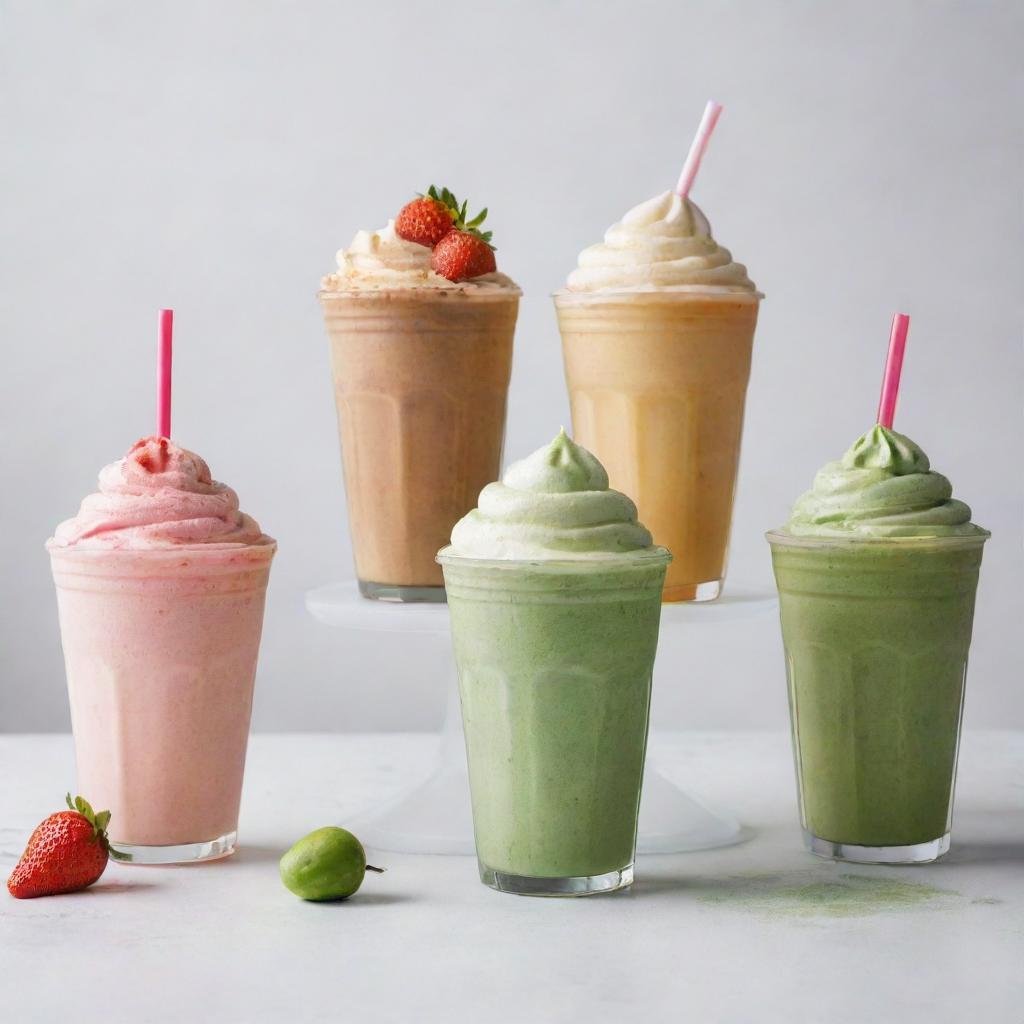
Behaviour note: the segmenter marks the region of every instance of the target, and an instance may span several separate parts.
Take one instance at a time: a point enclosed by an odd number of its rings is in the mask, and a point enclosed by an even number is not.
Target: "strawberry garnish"
[[[33,831],[23,854],[7,882],[10,893],[17,898],[24,899],[70,892],[85,888],[99,879],[107,865],[110,849],[106,831],[110,818],[110,811],[95,813],[87,801],[77,796],[73,803],[69,793],[66,798],[69,810],[50,815]]]
[[[135,443],[129,451],[127,457],[134,458],[140,467],[152,473],[159,474],[165,471],[171,458],[169,451],[169,441],[165,438],[144,438]]]
[[[438,261],[432,260],[433,270],[454,281],[463,280],[496,270],[490,233],[478,230],[488,214],[486,207],[472,219],[467,219],[468,203],[464,201],[460,204],[455,195],[445,187],[439,190],[432,184],[427,192],[406,205],[395,220],[395,232],[400,238],[435,249],[444,245],[445,250]],[[476,239],[476,244],[450,238],[453,233]],[[447,272],[438,268],[437,262],[451,270]]]
[[[475,232],[453,229],[434,248],[431,260],[432,269],[438,274],[454,282],[458,282],[496,271],[496,261],[493,248],[489,244],[490,233],[482,234]]]
[[[458,219],[460,210],[454,195],[445,188],[439,193],[432,184],[427,193],[422,194],[402,208],[395,221],[395,232],[402,239],[431,248],[449,232]]]

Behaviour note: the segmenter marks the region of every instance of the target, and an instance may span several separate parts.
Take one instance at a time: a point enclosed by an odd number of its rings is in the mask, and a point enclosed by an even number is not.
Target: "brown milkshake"
[[[741,266],[713,240],[705,216],[689,201],[669,191],[637,207],[607,232],[604,242],[584,250],[565,290],[555,296],[576,440],[594,453],[607,468],[611,486],[631,496],[655,540],[673,552],[663,595],[665,600],[711,600],[719,595],[724,577],[752,347],[760,297]]]
[[[510,279],[496,272],[454,282],[431,270],[431,248],[398,237],[391,222],[382,232],[360,232],[350,247],[339,254],[339,272],[324,279],[320,298],[328,331],[352,544],[360,588],[365,597],[404,601],[444,600],[443,578],[434,556],[447,541],[454,524],[474,506],[480,490],[499,474],[514,332],[520,291]]]

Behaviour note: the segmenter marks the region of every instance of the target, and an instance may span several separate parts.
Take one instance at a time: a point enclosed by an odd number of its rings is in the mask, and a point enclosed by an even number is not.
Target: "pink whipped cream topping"
[[[254,519],[239,510],[238,496],[230,487],[214,480],[204,459],[162,438],[150,437],[138,441],[122,459],[105,467],[99,475],[99,491],[84,498],[77,516],[60,524],[50,544],[56,547],[124,548],[129,549],[262,544],[271,543]]]

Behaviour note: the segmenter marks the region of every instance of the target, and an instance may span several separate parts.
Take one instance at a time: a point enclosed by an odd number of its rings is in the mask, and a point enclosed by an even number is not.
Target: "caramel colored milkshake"
[[[473,507],[480,489],[499,474],[513,341],[520,291],[510,279],[496,272],[455,284],[430,270],[430,248],[397,238],[391,223],[379,233],[359,232],[350,248],[339,253],[339,272],[324,279],[320,297],[328,332],[351,534],[360,589],[366,597],[405,601],[444,600],[443,578],[434,556],[446,542],[455,523]]]
[[[713,240],[707,220],[693,202],[667,192],[635,208],[607,232],[604,242],[584,250],[565,290],[555,295],[575,437],[598,457],[608,470],[611,486],[632,496],[655,540],[673,552],[666,579],[664,600],[711,600],[719,595],[724,577],[753,339],[760,298],[743,267]]]

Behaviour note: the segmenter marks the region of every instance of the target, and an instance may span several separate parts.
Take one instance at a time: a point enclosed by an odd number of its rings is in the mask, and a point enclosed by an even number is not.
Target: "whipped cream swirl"
[[[758,294],[743,265],[735,262],[729,252],[715,242],[707,219],[697,206],[689,200],[667,191],[631,209],[620,222],[608,229],[602,242],[584,249],[578,259],[578,267],[569,276],[566,287],[569,292],[588,292],[608,290],[676,290]]]
[[[551,443],[509,467],[501,482],[491,483],[482,490],[478,506],[455,525],[447,555],[486,559],[553,560],[601,558],[653,549],[651,535],[637,520],[636,505],[625,495],[608,487],[608,476],[602,465],[590,452],[572,442],[563,431]]]
[[[58,548],[146,549],[197,546],[232,546],[274,543],[251,517],[240,511],[238,497],[231,488],[213,479],[205,460],[163,438],[151,437],[138,441],[122,459],[105,467],[99,475],[99,491],[84,498],[77,516],[59,524],[49,545]]]
[[[375,232],[363,230],[358,232],[348,248],[340,250],[337,255],[338,272],[322,278],[322,289],[326,292],[337,291],[401,289],[441,289],[451,291],[511,290],[518,293],[518,287],[507,275],[497,272],[454,283],[431,269],[431,248],[400,238],[395,232],[394,221],[390,220],[387,226]]]
[[[971,522],[971,511],[968,505],[952,497],[952,486],[946,477],[931,470],[928,456],[911,439],[878,424],[856,441],[840,460],[828,463],[817,474],[812,488],[795,503],[788,529],[792,534],[815,536],[852,536],[865,539],[899,537],[918,538],[975,535],[986,532]]]

